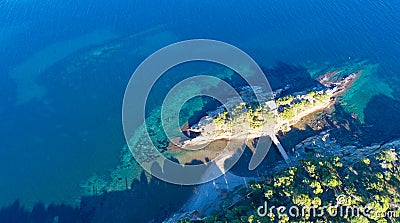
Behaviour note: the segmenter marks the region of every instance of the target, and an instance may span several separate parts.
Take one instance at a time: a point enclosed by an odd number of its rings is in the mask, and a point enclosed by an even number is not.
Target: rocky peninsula
[[[227,103],[219,107],[215,110],[207,112],[207,115],[201,118],[199,122],[182,130],[188,135],[194,137],[186,140],[175,139],[170,148],[176,153],[177,148],[188,150],[174,156],[182,163],[187,163],[196,157],[199,160],[206,162],[205,158],[212,159],[221,154],[221,147],[229,145],[220,142],[229,141],[234,141],[243,142],[254,152],[253,141],[261,137],[270,137],[279,150],[286,162],[290,163],[289,158],[276,136],[290,131],[292,126],[300,122],[306,117],[320,111],[332,109],[339,96],[343,94],[362,73],[362,70],[357,70],[344,74],[337,71],[324,73],[317,78],[318,84],[313,88],[298,92],[290,93],[285,93],[291,89],[289,84],[285,88],[275,90],[271,96],[264,92],[258,87],[241,87],[240,92],[241,98],[230,98]],[[264,100],[260,101],[251,96],[251,91],[254,91]],[[241,148],[237,143],[232,143],[230,146]]]

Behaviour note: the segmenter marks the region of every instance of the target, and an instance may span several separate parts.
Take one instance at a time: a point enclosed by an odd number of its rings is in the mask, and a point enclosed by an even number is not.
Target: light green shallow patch
[[[394,99],[393,95],[393,91],[389,84],[382,79],[379,74],[379,64],[372,64],[364,69],[361,75],[346,92],[341,98],[340,101],[344,106],[345,112],[356,114],[361,123],[364,123],[364,112],[368,104],[373,97],[381,94],[389,97]]]

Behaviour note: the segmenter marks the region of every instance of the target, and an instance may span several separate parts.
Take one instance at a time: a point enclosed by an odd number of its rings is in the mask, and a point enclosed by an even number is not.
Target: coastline
[[[317,135],[308,138],[302,141],[295,146],[295,154],[290,154],[290,158],[294,162],[290,165],[282,161],[277,161],[275,167],[262,173],[263,176],[270,176],[278,172],[293,166],[299,166],[299,161],[308,159],[311,157],[318,159],[324,157],[338,157],[344,165],[350,167],[361,160],[374,156],[382,151],[400,148],[400,138],[380,144],[376,144],[369,146],[362,146],[350,145],[344,146],[338,143],[338,141],[330,136],[328,131],[324,131]],[[266,177],[241,177],[228,172],[226,175],[222,176],[214,181],[196,187],[197,191],[181,208],[179,211],[162,222],[167,223],[178,222],[178,220],[189,219],[192,221],[204,220],[211,212],[219,209],[223,203],[225,208],[231,207],[244,198],[241,194],[234,192],[248,187],[247,182],[254,181],[259,181]]]

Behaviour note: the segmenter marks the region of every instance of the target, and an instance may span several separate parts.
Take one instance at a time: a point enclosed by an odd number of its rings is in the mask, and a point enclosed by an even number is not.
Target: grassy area
[[[239,127],[240,125],[247,124],[251,129],[260,130],[267,122],[277,118],[267,105],[264,103],[247,103],[243,102],[232,108],[230,112],[226,111],[222,112],[215,117],[214,118],[214,124],[221,129],[226,128]],[[291,95],[276,99],[276,104],[279,108],[279,115],[282,120],[290,122],[302,113],[316,106],[329,102],[330,98],[330,94],[325,91],[315,92],[312,91],[304,95],[295,96]]]
[[[251,129],[256,130],[260,130],[264,125],[273,119],[275,119],[275,115],[265,103],[243,103],[245,102],[239,104],[232,108],[231,112],[225,111],[214,117],[214,124],[218,127],[226,127],[230,128],[234,127],[237,128],[244,125],[249,127]]]

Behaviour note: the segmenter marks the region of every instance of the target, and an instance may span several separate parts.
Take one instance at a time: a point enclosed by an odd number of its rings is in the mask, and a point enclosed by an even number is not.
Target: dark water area
[[[85,220],[84,215],[91,222],[123,222],[129,219],[134,219],[138,222],[148,222],[154,220],[154,222],[161,222],[175,212],[189,199],[193,192],[193,187],[170,184],[154,178],[152,178],[149,183],[143,173],[140,180],[135,181],[132,183],[131,190],[111,192],[96,196],[83,197],[82,200],[80,212],[84,214],[79,220]]]
[[[6,207],[0,209],[0,221],[16,223],[23,222],[38,222],[42,223],[65,222],[83,223],[92,222],[125,222],[133,219],[137,222],[161,222],[175,212],[189,199],[193,192],[193,187],[189,186],[183,186],[166,183],[157,179],[153,178],[148,182],[143,172],[140,180],[134,181],[131,186],[131,189],[123,191],[110,192],[99,195],[83,196],[79,207],[62,204],[50,204],[36,203],[30,211],[26,210],[25,206],[18,201]]]
[[[355,58],[364,58],[379,63],[379,69],[373,76],[354,90],[363,100],[363,104],[343,104],[343,110],[336,110],[347,117],[352,115],[348,107],[364,114],[364,121],[356,124],[353,129],[363,131],[361,141],[366,144],[378,143],[400,137],[400,128],[398,124],[400,89],[400,66],[397,61],[400,56],[400,2],[396,0],[352,0],[344,2],[333,0],[321,1],[315,0],[261,1],[190,1],[180,2],[150,1],[91,1],[87,0],[57,1],[44,0],[34,1],[0,1],[0,120],[1,124],[0,133],[0,207],[7,207],[0,212],[0,221],[18,215],[22,218],[3,222],[25,222],[29,219],[42,219],[34,216],[45,216],[51,222],[56,212],[62,222],[71,222],[66,216],[78,216],[79,209],[80,183],[95,173],[103,174],[118,165],[121,148],[125,145],[121,122],[121,106],[125,87],[132,73],[141,61],[156,50],[173,42],[194,38],[207,38],[220,40],[237,46],[252,56],[265,72],[273,89],[281,88],[287,82],[292,82],[293,90],[314,85],[306,66],[328,62],[332,64]],[[315,133],[309,129],[304,132],[294,131],[290,137],[297,140],[283,140],[284,146],[290,148],[294,142]],[[208,109],[216,107],[219,103],[209,102],[190,118],[189,123],[195,123]],[[267,160],[279,159],[279,155],[272,149]],[[184,191],[179,198],[181,203],[191,192]],[[118,207],[118,202],[112,199],[106,204]],[[238,170],[246,166],[246,160],[238,163]],[[41,203],[32,212],[22,209],[35,207],[35,203]],[[93,198],[93,203],[99,203],[102,198]],[[159,192],[166,193],[170,188],[166,187]],[[244,158],[251,156],[246,150]],[[53,201],[53,206],[45,207]]]
[[[381,143],[396,139],[400,136],[400,125],[397,123],[400,123],[400,102],[384,95],[379,95],[372,98],[367,106],[365,110],[365,119],[366,127],[369,124],[374,126],[372,127],[367,127],[364,130],[364,134],[361,140],[364,143]],[[385,114],[380,116],[376,114]]]

